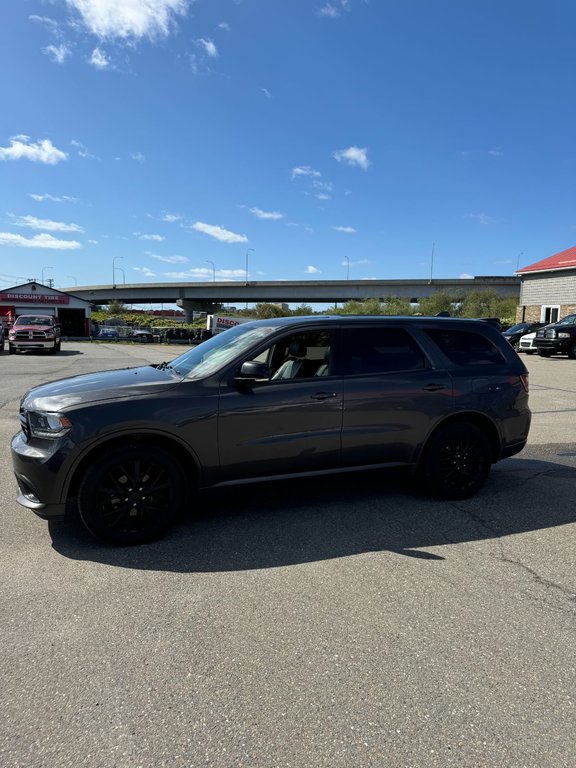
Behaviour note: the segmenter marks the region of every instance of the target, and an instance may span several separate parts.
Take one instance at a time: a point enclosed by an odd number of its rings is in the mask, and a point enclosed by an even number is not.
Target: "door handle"
[[[323,392],[319,392],[311,396],[311,399],[317,400],[321,401],[337,397],[337,393]]]
[[[444,385],[438,384],[432,384],[432,383],[423,387],[424,391],[434,392],[445,388]]]

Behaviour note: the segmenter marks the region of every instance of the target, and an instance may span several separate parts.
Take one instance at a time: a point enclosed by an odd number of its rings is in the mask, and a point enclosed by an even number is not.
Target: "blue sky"
[[[250,280],[429,278],[434,247],[433,276],[503,275],[576,244],[575,141],[576,5],[573,1],[459,0],[4,0],[0,13],[0,288],[32,278],[53,279],[55,287],[111,283],[114,264],[116,282],[244,280],[247,252]]]

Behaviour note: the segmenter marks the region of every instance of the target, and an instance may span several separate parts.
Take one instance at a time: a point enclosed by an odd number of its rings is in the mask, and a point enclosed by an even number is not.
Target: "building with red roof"
[[[517,274],[522,277],[520,296],[520,304],[517,316],[518,321],[552,323],[564,316],[576,312],[576,245],[518,270]]]

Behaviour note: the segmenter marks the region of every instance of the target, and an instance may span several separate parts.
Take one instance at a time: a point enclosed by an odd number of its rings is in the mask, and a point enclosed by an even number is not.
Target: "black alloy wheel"
[[[464,499],[475,495],[485,482],[489,474],[492,461],[490,445],[486,434],[476,425],[469,423],[454,423],[442,428],[432,438],[426,449],[422,466],[423,479],[428,492],[436,498],[451,500]]]
[[[547,358],[551,356],[552,352],[549,350],[538,348],[538,354],[539,356]]]
[[[79,489],[78,506],[80,516],[87,529],[96,537],[115,544],[127,545],[144,543],[161,537],[174,522],[183,505],[186,483],[182,470],[174,457],[164,451],[145,446],[119,446],[95,461],[86,472]]]
[[[571,359],[576,359],[576,341],[573,341],[568,350],[568,358]]]

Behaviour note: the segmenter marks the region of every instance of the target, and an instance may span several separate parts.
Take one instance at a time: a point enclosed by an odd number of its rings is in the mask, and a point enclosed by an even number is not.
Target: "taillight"
[[[529,374],[521,374],[519,377],[521,383],[523,388],[527,394],[529,391]]]

